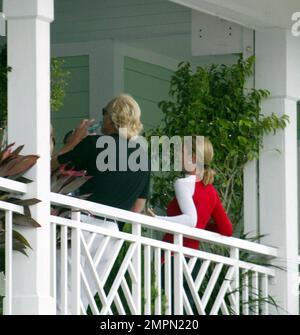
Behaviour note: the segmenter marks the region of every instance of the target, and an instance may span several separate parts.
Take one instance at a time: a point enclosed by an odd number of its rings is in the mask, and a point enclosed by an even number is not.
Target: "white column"
[[[279,248],[279,258],[276,264],[284,268],[284,270],[276,270],[276,278],[271,287],[270,293],[279,303],[280,307],[284,309],[279,311],[280,314],[299,314],[299,296],[297,280],[298,271],[297,260],[298,250],[297,183],[297,113],[296,103],[300,98],[300,39],[292,36],[290,31],[281,29],[270,29],[257,30],[256,35],[256,87],[269,89],[272,94],[271,98],[264,102],[262,107],[264,115],[270,115],[273,111],[279,116],[286,114],[290,117],[290,123],[284,131],[279,131],[275,136],[271,135],[266,137],[264,141],[264,149],[261,154],[260,163],[260,174],[259,178],[260,186],[260,232],[267,235],[262,242]]]
[[[49,199],[50,191],[50,46],[50,23],[53,19],[53,0],[4,0],[4,11],[8,25],[8,64],[12,67],[12,71],[9,75],[8,86],[8,134],[9,142],[15,142],[19,145],[25,144],[24,153],[40,155],[37,165],[26,175],[35,182],[30,184],[28,198],[35,197],[42,201],[37,205],[32,207],[32,216],[41,224],[42,228],[18,228],[28,240],[33,250],[28,252],[29,258],[14,252],[13,263],[13,314],[55,314],[55,303],[50,291],[50,205]]]
[[[256,237],[259,235],[258,226],[258,191],[257,160],[255,160],[247,163],[244,169],[244,174],[243,178],[244,182],[244,233],[248,234],[247,237]],[[243,56],[245,60],[254,55],[255,46],[254,45],[254,31],[246,28],[244,28],[243,33]],[[254,87],[254,76],[251,76],[248,80],[246,84],[246,89],[249,90]]]

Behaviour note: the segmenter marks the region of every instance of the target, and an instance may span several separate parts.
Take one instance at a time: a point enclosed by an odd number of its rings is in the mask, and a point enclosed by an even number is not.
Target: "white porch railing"
[[[5,298],[3,306],[4,313],[8,315],[12,313],[12,278],[13,264],[12,260],[13,240],[13,213],[25,214],[24,213],[23,207],[4,201],[0,201],[0,211],[5,213],[4,219],[5,239],[5,282],[4,286]],[[27,185],[23,183],[18,182],[4,178],[0,178],[0,190],[2,191],[15,193],[20,195],[27,193]]]
[[[138,214],[62,195],[51,193],[51,202],[53,206],[66,209],[71,214],[66,217],[51,215],[52,275],[52,294],[57,302],[57,313],[62,314],[190,314],[268,314],[269,300],[268,288],[270,279],[276,275],[271,267],[255,264],[255,256],[265,260],[277,257],[277,249],[233,238],[224,237],[207,231],[190,228]],[[12,237],[13,213],[23,213],[23,208],[0,200],[0,211],[5,213],[5,314],[12,314],[12,291],[13,253]],[[127,233],[105,228],[100,221],[100,227],[83,222],[80,214],[88,212],[105,220],[116,220],[127,223],[129,228]],[[26,195],[27,188],[26,184],[0,178],[0,190]],[[183,238],[190,238],[201,241],[201,251],[183,247]],[[168,232],[174,234],[174,244],[161,241],[159,234]],[[149,230],[156,233],[149,235]]]
[[[276,257],[277,253],[276,249],[234,238],[224,237],[214,233],[190,228],[138,214],[52,193],[51,198],[52,205],[68,208],[72,211],[71,219],[51,215],[52,229],[53,291],[58,303],[58,312],[62,314],[87,314],[87,305],[91,314],[213,314],[268,314],[269,300],[268,286],[270,278],[276,275],[272,268],[255,264],[254,258],[248,257],[246,262],[239,255],[256,255],[263,259]],[[125,233],[81,222],[80,212],[88,212],[104,219],[116,220],[128,223],[132,232]],[[174,245],[144,234],[144,228],[155,232],[172,233],[174,237]],[[201,241],[202,251],[183,247],[183,238],[190,238]],[[165,261],[162,267],[162,255]],[[205,252],[208,244],[210,250]],[[98,244],[94,246],[96,239]]]

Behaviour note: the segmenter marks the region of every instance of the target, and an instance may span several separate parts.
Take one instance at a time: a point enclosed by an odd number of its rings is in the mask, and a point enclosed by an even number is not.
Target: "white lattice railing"
[[[58,314],[86,314],[89,305],[88,313],[95,314],[243,314],[269,314],[269,280],[276,275],[271,267],[255,264],[255,258],[265,259],[277,257],[277,249],[246,241],[222,236],[206,231],[190,228],[138,214],[52,193],[51,198],[52,205],[69,209],[70,215],[63,217],[52,215],[52,290],[58,304]],[[115,224],[106,220],[116,220],[127,223],[130,231],[126,233],[106,228]],[[191,238],[201,241],[201,251],[183,247],[183,238]],[[101,218],[98,225],[82,222],[82,212],[88,212]],[[174,234],[174,244],[161,241],[159,234],[168,232]],[[165,259],[162,267],[162,255]]]
[[[0,201],[0,211],[5,213],[4,217],[5,241],[5,277],[1,278],[5,278],[4,287],[4,294],[5,298],[3,307],[6,314],[11,314],[12,308],[12,279],[13,263],[12,259],[13,251],[13,213],[24,214],[24,210],[22,206],[20,206],[4,201]],[[23,183],[18,182],[4,178],[0,178],[0,190],[2,191],[14,193],[20,195],[27,193],[27,185]]]
[[[72,219],[51,215],[52,265],[52,295],[57,299],[59,314],[86,314],[88,305],[91,314],[232,314],[268,314],[268,280],[275,275],[272,268],[255,264],[250,256],[244,261],[244,253],[266,259],[276,257],[277,253],[276,249],[234,238],[229,238],[205,231],[189,228],[141,215],[81,200],[52,193],[51,198],[52,205],[70,209]],[[12,306],[11,299],[12,295],[13,247],[12,231],[13,223],[13,213],[23,213],[23,207],[0,200],[0,208],[5,224],[5,314],[11,314]],[[87,212],[107,220],[111,219],[127,223],[131,231],[126,233],[108,229],[101,223],[97,226],[82,222],[81,213]],[[27,185],[0,177],[0,190],[23,195],[27,193]],[[183,247],[182,242],[184,237],[192,238],[201,241],[201,251]],[[160,233],[171,232],[174,236],[174,244],[162,242]],[[162,267],[162,256],[166,259]]]

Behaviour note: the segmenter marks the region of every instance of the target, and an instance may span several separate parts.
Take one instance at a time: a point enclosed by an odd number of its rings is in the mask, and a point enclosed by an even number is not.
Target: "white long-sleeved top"
[[[185,225],[191,227],[195,227],[197,223],[197,213],[195,205],[193,200],[193,196],[195,191],[196,179],[196,175],[189,175],[184,178],[180,178],[176,180],[174,184],[175,194],[178,204],[182,213],[181,215],[173,216],[155,216],[158,218],[177,223]]]

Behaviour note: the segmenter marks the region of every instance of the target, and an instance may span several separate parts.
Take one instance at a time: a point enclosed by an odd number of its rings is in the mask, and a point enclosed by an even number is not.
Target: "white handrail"
[[[24,214],[24,208],[21,206],[13,204],[9,202],[7,202],[0,200],[0,210],[6,211],[10,211],[21,214]]]
[[[6,315],[12,314],[12,285],[13,257],[12,259],[13,251],[13,213],[24,214],[24,210],[23,206],[18,205],[5,201],[0,200],[0,210],[5,212],[5,286],[5,290],[4,311]],[[27,191],[27,184],[19,182],[5,178],[0,177],[0,190],[2,191],[20,194],[25,194]]]
[[[277,257],[277,249],[272,247],[267,246],[235,238],[222,236],[218,234],[203,230],[188,227],[167,221],[132,212],[111,207],[84,200],[62,195],[61,194],[51,193],[50,199],[52,204],[69,208],[76,209],[83,211],[87,211],[95,215],[126,222],[138,223],[148,228],[170,233],[175,234],[181,234],[187,237],[228,247],[233,247],[270,257]]]
[[[232,266],[235,264],[235,260],[228,257],[223,256],[189,248],[183,247],[179,247],[178,245],[141,236],[137,239],[136,235],[115,231],[82,222],[80,222],[70,219],[64,218],[57,216],[51,216],[50,221],[54,224],[64,227],[75,228],[79,228],[83,231],[94,233],[101,235],[113,237],[113,238],[123,240],[130,242],[135,242],[139,240],[141,244],[170,251],[176,253],[180,252],[182,250],[183,254],[199,258]],[[239,267],[246,270],[251,270],[266,274],[271,276],[275,276],[275,272],[273,269],[258,265],[238,260]]]
[[[15,192],[24,194],[27,193],[27,184],[20,182],[12,180],[6,178],[0,177],[0,190],[8,192]]]

